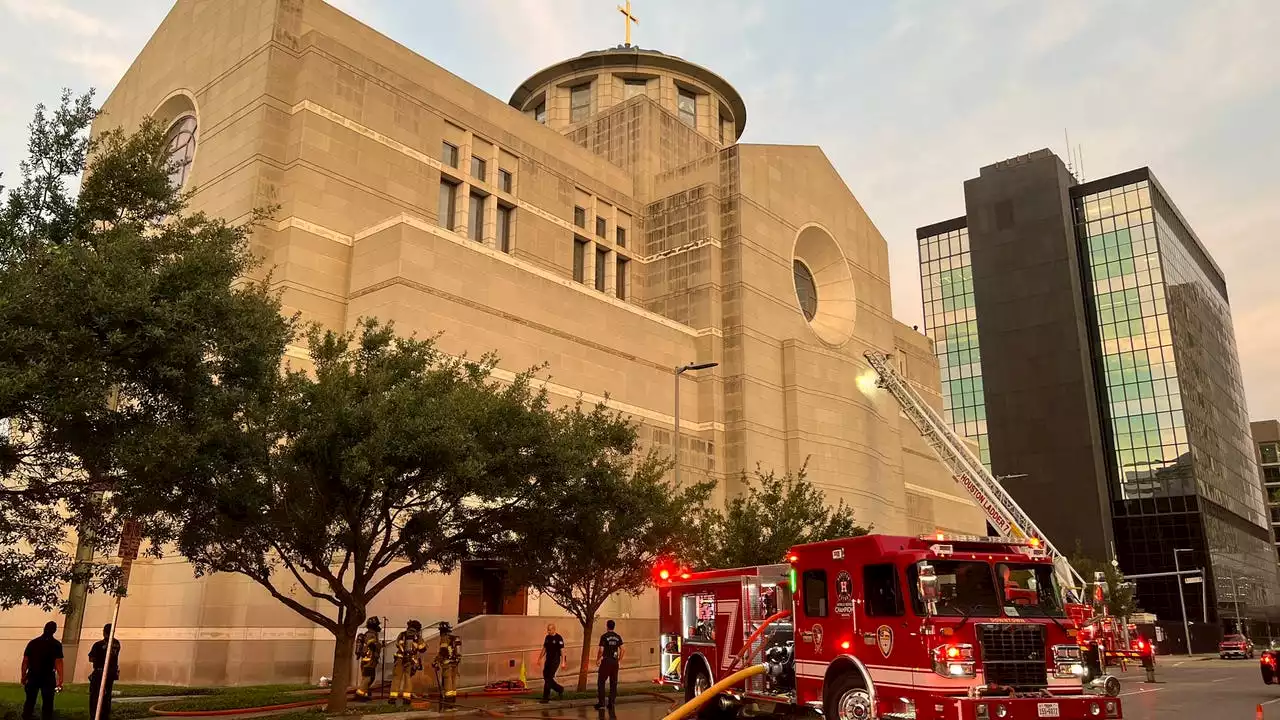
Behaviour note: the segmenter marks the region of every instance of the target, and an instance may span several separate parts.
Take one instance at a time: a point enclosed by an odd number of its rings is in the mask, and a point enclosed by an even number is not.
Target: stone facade
[[[747,112],[735,90],[712,72],[672,56],[624,47],[590,54],[541,71],[504,103],[318,0],[179,0],[107,101],[97,127],[134,126],[147,114],[171,122],[194,116],[196,143],[186,183],[196,189],[193,208],[237,221],[257,207],[276,206],[273,221],[253,238],[287,311],[332,328],[350,327],[362,315],[393,321],[402,332],[435,335],[450,353],[497,351],[505,376],[547,362],[550,390],[561,402],[604,397],[639,422],[647,445],[672,446],[674,367],[715,361],[719,367],[681,375],[681,476],[720,480],[719,501],[738,490],[737,473],[757,467],[794,471],[807,461],[811,479],[881,533],[983,532],[984,521],[887,396],[857,390],[866,348],[895,353],[901,369],[939,407],[938,371],[929,340],[892,319],[887,244],[818,146],[737,145]],[[323,634],[240,577],[193,578],[181,559],[139,562],[120,621],[126,681],[222,684],[298,680],[329,673],[331,649]],[[428,623],[457,617],[458,576],[408,578],[386,593],[374,610],[398,629],[410,615]],[[44,618],[26,611],[5,614],[3,643],[13,650]],[[654,618],[657,607],[647,598],[618,598],[605,612],[622,618]],[[799,262],[812,276],[818,299],[810,320],[801,310],[794,278]],[[108,619],[105,599],[92,598],[85,618],[86,640]],[[564,615],[553,603],[530,595],[528,615]],[[542,622],[529,618],[526,626],[524,638],[507,646],[536,646]],[[19,654],[0,651],[0,665]],[[304,347],[290,354],[305,363]]]

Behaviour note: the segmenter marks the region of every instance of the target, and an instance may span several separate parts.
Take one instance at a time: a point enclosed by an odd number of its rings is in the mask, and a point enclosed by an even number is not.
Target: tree
[[[797,471],[779,477],[771,470],[766,473],[758,466],[752,483],[744,470],[740,479],[747,493],[726,500],[723,512],[713,513],[699,560],[702,567],[723,568],[742,567],[782,562],[787,552],[795,545],[867,534],[871,528],[856,524],[852,510],[842,501],[834,507],[828,505],[824,492],[807,481],[807,463]]]
[[[1094,580],[1096,572],[1103,572],[1105,576],[1106,591],[1107,595],[1106,608],[1110,615],[1120,618],[1126,618],[1139,610],[1136,604],[1133,582],[1125,581],[1123,575],[1117,567],[1111,563],[1097,560],[1086,555],[1078,542],[1076,549],[1070,560],[1071,565],[1080,573],[1086,584],[1083,590],[1087,602],[1092,603],[1095,584]]]
[[[169,494],[176,480],[229,461],[244,432],[235,418],[272,388],[293,327],[263,283],[243,281],[255,265],[247,240],[259,215],[240,226],[186,211],[189,196],[170,186],[164,127],[148,119],[135,132],[108,131],[89,141],[88,130],[96,115],[90,93],[75,99],[66,91],[57,110],[36,109],[20,183],[0,200],[0,418],[7,420],[0,450],[0,609],[27,602],[49,608],[59,604],[59,581],[92,578],[97,585],[113,588],[114,574],[103,566],[75,568],[62,548],[71,527],[105,547],[116,539],[121,514],[131,513],[136,499]],[[78,194],[69,188],[81,176]]]
[[[676,486],[664,480],[671,462],[652,451],[639,456],[636,426],[601,403],[587,410],[580,403],[555,412],[551,443],[556,457],[548,472],[557,482],[548,483],[538,511],[524,518],[520,536],[541,539],[541,543],[522,552],[506,552],[513,577],[547,595],[575,617],[583,630],[584,646],[578,674],[578,691],[585,690],[596,617],[607,598],[619,593],[639,594],[650,586],[654,564],[660,557],[688,555],[700,540],[700,519],[715,482],[705,482]]]
[[[396,581],[414,572],[451,572],[463,558],[491,555],[496,528],[519,527],[519,515],[536,504],[550,458],[551,416],[544,392],[533,389],[528,372],[507,385],[490,378],[497,359],[487,356],[477,361],[452,358],[439,351],[434,341],[397,337],[392,326],[362,319],[353,332],[339,333],[312,328],[306,333],[314,372],[292,369],[285,373],[273,402],[260,416],[243,418],[259,431],[246,459],[212,482],[199,481],[164,501],[178,549],[193,562],[198,573],[233,572],[246,576],[299,615],[328,630],[335,638],[333,680],[328,709],[337,712],[346,706],[355,637],[367,616],[369,604]],[[508,534],[507,547],[518,549],[522,545]],[[291,586],[306,594],[302,601],[293,596]]]

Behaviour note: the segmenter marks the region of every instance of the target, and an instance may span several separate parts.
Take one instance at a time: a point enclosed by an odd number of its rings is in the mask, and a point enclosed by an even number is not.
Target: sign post
[[[141,541],[141,526],[136,520],[126,520],[122,529],[118,554],[121,559],[121,578],[117,589],[111,627],[105,646],[102,675],[100,679],[93,720],[101,720],[101,716],[107,680],[110,676],[114,642],[122,599],[126,595],[133,562],[137,556]]]

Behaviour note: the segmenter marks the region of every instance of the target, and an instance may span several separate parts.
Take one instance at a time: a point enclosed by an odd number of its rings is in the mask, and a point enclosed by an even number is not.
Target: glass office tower
[[[958,432],[981,438],[988,467],[1002,476],[1022,476],[1004,486],[1062,550],[1078,546],[1098,560],[1116,559],[1125,574],[1136,575],[1204,568],[1206,592],[1168,577],[1137,580],[1138,606],[1159,616],[1167,637],[1182,636],[1179,590],[1183,591],[1196,649],[1213,649],[1219,630],[1236,631],[1238,612],[1243,626],[1280,621],[1280,579],[1272,521],[1250,431],[1225,277],[1147,167],[1084,183],[1051,151],[1042,150],[987,166],[964,184],[965,216],[917,229],[926,331],[935,341],[950,420]],[[1194,621],[1206,617],[1221,628],[1204,628]]]

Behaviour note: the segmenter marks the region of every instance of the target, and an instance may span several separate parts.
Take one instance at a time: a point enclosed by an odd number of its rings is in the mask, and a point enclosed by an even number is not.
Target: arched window
[[[172,187],[179,190],[184,186],[188,178],[196,149],[196,142],[197,122],[195,116],[189,114],[181,117],[173,123],[166,136],[166,144],[168,149],[167,160],[169,167],[169,181]]]
[[[801,310],[807,320],[812,321],[816,314],[818,300],[816,287],[813,275],[809,268],[802,262],[794,259],[793,264],[794,283]]]

